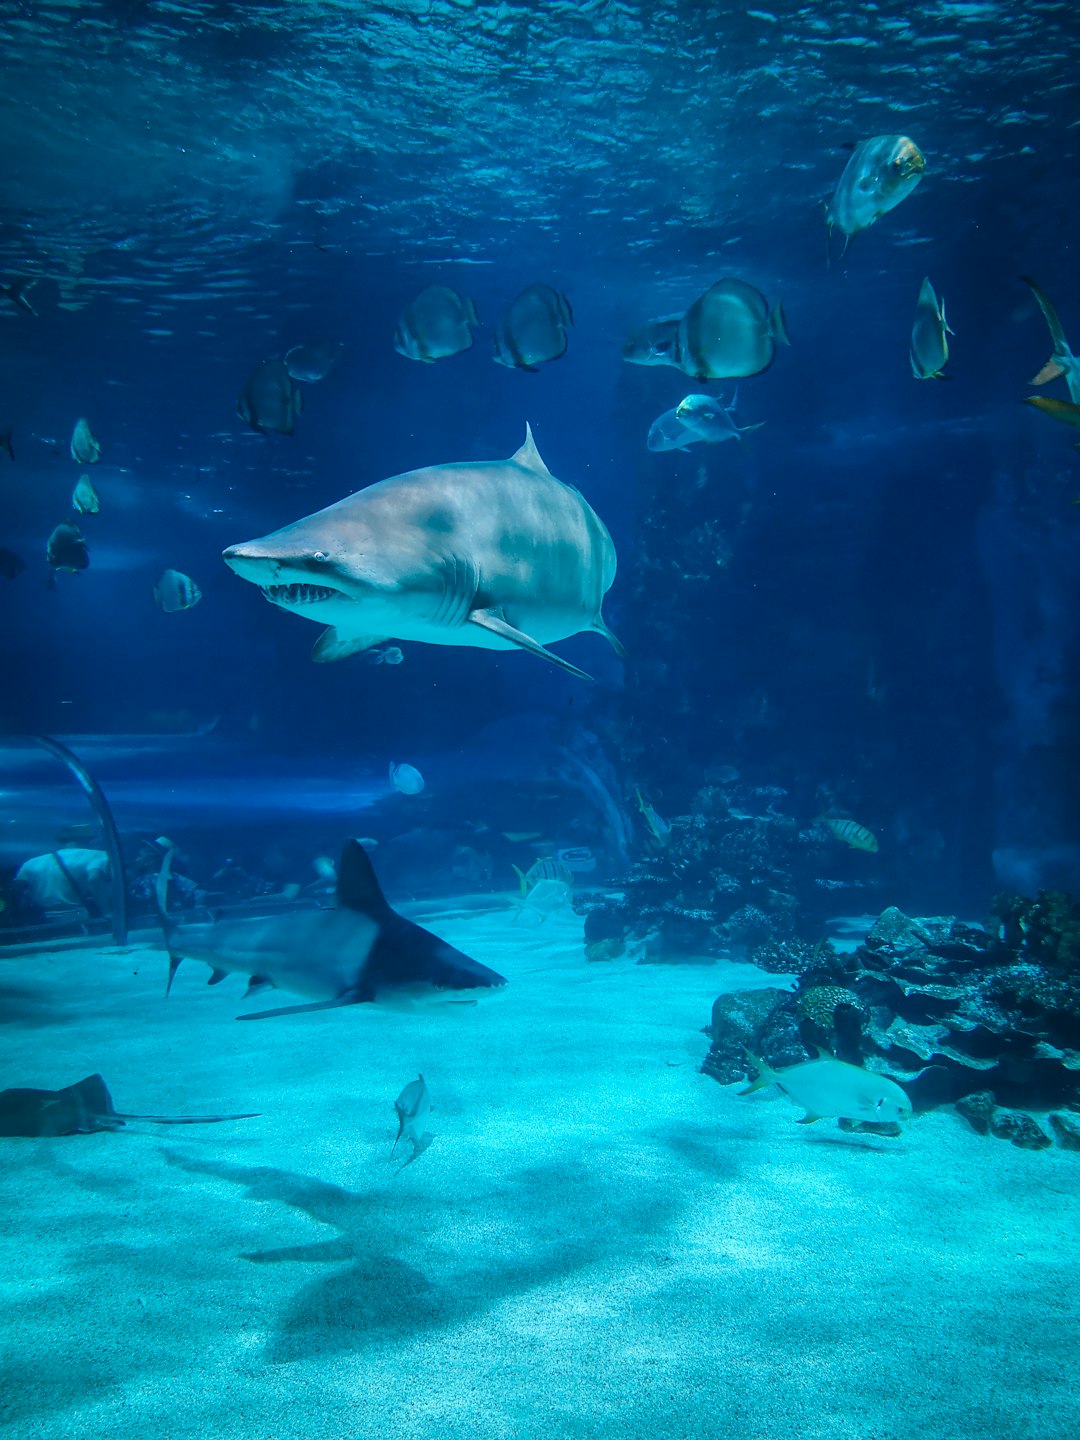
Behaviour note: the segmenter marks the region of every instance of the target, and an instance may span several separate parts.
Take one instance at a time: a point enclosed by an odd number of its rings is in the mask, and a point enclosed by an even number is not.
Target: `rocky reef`
[[[664,841],[654,840],[647,854],[633,862],[619,898],[586,898],[575,903],[585,918],[586,953],[591,960],[602,960],[622,953],[629,943],[641,947],[643,963],[707,963],[720,957],[746,956],[768,944],[789,943],[836,907],[837,893],[874,889],[876,881],[866,874],[866,856],[851,857],[820,822],[802,828],[785,808],[788,792],[776,786],[750,786],[734,778],[727,783],[707,785],[694,796],[689,813],[672,818]],[[833,879],[835,872],[861,866],[863,874]]]
[[[825,944],[813,948],[794,938],[764,940],[751,957],[768,972],[797,976],[792,989],[762,989],[719,996],[708,1031],[712,1043],[702,1070],[727,1084],[747,1074],[746,1048],[779,1069],[802,1060],[818,1046],[849,1062],[891,1075],[903,1085],[918,1113],[952,1102],[977,1130],[1034,1150],[1054,1143],[1036,1116],[1047,1117],[1054,1137],[1065,1148],[1080,1148],[1080,906],[1064,894],[1044,893],[1035,898],[998,897],[989,927],[972,926],[952,917],[910,918],[893,907],[884,911],[857,950],[841,955]]]

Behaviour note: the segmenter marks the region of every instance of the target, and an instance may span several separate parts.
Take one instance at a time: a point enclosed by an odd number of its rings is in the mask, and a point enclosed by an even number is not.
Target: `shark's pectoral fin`
[[[211,975],[206,983],[210,986],[217,985],[227,978],[228,972],[220,967],[212,967]]]
[[[334,999],[276,1008],[271,1010],[248,1013],[235,1017],[240,1020],[255,1020],[341,1008],[371,1001],[372,995],[366,991],[359,989],[350,989]]]
[[[1052,356],[1029,383],[1036,386],[1041,386],[1061,377],[1064,373],[1063,367]]]
[[[529,635],[510,624],[499,610],[490,608],[471,610],[467,620],[506,640],[512,644],[552,663],[575,677],[590,680],[591,676],[547,649]]]
[[[245,999],[251,998],[267,989],[276,988],[273,981],[267,977],[259,975],[252,975],[242,998]]]
[[[178,968],[184,957],[169,951],[169,968],[165,994],[165,998],[169,997],[173,981]]]
[[[606,624],[601,614],[592,621],[591,629],[605,637],[609,642],[619,658],[625,660],[627,656],[626,649]]]
[[[334,627],[330,627],[321,634],[312,651],[312,659],[318,663],[326,663],[340,660],[385,642],[390,637],[376,636],[342,637]]]

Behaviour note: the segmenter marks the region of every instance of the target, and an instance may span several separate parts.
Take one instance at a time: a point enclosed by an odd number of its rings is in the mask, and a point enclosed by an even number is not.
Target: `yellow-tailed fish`
[[[910,349],[911,370],[916,379],[948,379],[942,372],[949,356],[948,335],[954,334],[946,321],[944,303],[936,294],[929,278],[924,278],[918,297],[912,331]]]
[[[876,836],[864,826],[852,819],[823,816],[822,821],[834,837],[855,849],[871,853],[877,853],[879,846]]]
[[[1052,418],[1073,428],[1080,429],[1080,404],[1043,396],[1032,396],[1026,398],[1024,402]],[[1080,441],[1075,448],[1080,449]]]
[[[869,138],[855,146],[826,211],[826,221],[830,234],[835,227],[845,235],[845,251],[852,236],[871,225],[910,194],[922,178],[925,168],[925,158],[913,140],[904,135],[883,135]]]
[[[821,1118],[837,1117],[859,1122],[894,1123],[909,1119],[912,1112],[910,1099],[900,1085],[888,1077],[836,1059],[820,1047],[817,1059],[799,1063],[777,1073],[748,1051],[748,1057],[760,1077],[738,1094],[748,1095],[775,1083],[807,1112],[798,1123],[810,1124]]]
[[[636,796],[639,808],[650,832],[656,841],[662,846],[667,845],[670,838],[671,826],[643,796],[640,787],[635,787]]]
[[[1039,286],[1030,278],[1024,275],[1023,280],[1030,287],[1047,323],[1053,342],[1052,356],[1031,381],[1032,385],[1041,386],[1056,378],[1063,377],[1068,387],[1070,398],[1074,405],[1080,405],[1080,357],[1074,355],[1064,334],[1060,320],[1054,307]],[[1065,423],[1075,423],[1055,414],[1054,418],[1065,419]]]
[[[542,881],[550,880],[573,886],[573,874],[567,865],[550,856],[539,857],[526,872],[516,865],[512,866],[519,880],[520,892],[523,897]]]

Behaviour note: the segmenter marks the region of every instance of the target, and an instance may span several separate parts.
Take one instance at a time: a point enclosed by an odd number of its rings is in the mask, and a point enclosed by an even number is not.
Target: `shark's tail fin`
[[[163,932],[165,945],[169,958],[169,969],[165,995],[168,999],[176,971],[183,958],[173,947],[173,940],[177,927],[168,914],[168,892],[172,863],[175,847],[170,844],[165,849],[160,869],[154,887],[155,902]]]

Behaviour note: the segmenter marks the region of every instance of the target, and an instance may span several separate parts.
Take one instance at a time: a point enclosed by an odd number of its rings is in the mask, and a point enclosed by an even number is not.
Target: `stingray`
[[[156,1124],[204,1124],[255,1117],[256,1113],[192,1116],[170,1116],[135,1114],[117,1112],[103,1077],[98,1073],[60,1090],[13,1088],[0,1091],[0,1137],[44,1137],[119,1130],[129,1121],[144,1121]]]

